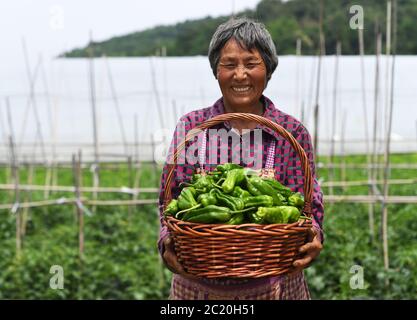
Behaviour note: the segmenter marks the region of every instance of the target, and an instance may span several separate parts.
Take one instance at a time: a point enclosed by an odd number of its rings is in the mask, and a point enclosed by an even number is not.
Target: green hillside
[[[90,55],[99,56],[142,56],[157,55],[161,53],[164,46],[168,56],[181,56],[206,55],[211,37],[218,25],[230,18],[230,16],[212,17],[208,16],[197,20],[189,20],[172,25],[155,27],[150,29],[112,38],[101,42],[93,42],[93,51],[90,45],[72,50],[61,55],[67,57],[85,57]],[[294,54],[296,39],[301,38],[303,54],[318,54],[320,0],[290,0],[286,2],[279,0],[263,0],[253,9],[238,13],[237,16],[244,16],[253,18],[264,23],[274,39],[279,55]],[[380,30],[385,41],[386,25],[386,0],[323,0],[324,7],[323,14],[323,29],[325,36],[326,54],[334,54],[337,40],[341,41],[343,54],[358,54],[358,31],[350,28],[350,20],[352,16],[349,9],[353,5],[362,5],[364,12],[364,31],[365,51],[369,54],[374,53],[376,30]],[[417,28],[417,1],[413,0],[398,0],[397,54],[417,54],[417,39],[415,35]]]

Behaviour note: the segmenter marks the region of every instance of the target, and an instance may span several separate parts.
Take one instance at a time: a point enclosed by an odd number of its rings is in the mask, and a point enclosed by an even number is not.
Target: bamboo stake
[[[341,171],[341,179],[342,181],[346,181],[346,170],[347,168],[345,152],[345,136],[346,130],[347,114],[347,110],[343,108],[343,115],[341,119],[342,120],[341,127],[341,167],[340,165]],[[345,187],[342,188],[343,192],[347,191]]]
[[[93,186],[98,187],[100,182],[99,173],[99,148],[98,137],[97,116],[96,107],[95,86],[94,63],[94,49],[92,37],[92,33],[90,30],[89,60],[90,90],[91,105],[92,111],[93,128],[94,150],[94,154],[93,177]],[[97,193],[93,194],[94,199],[97,199]],[[95,212],[95,206],[91,209]]]
[[[6,160],[8,165],[6,166],[5,171],[5,177],[6,183],[10,183],[11,181],[11,172],[10,168],[11,158],[10,152],[8,146],[8,136],[7,134],[5,121],[4,121],[1,109],[0,110],[0,127],[1,125],[3,139],[7,155]],[[10,191],[9,195],[10,197],[12,193]],[[1,104],[1,99],[0,102]]]
[[[369,185],[369,180],[356,180],[354,181],[329,181],[323,182],[319,185],[322,187],[339,186],[344,186],[348,187],[353,186],[365,186]],[[386,182],[390,185],[402,185],[413,184],[417,184],[417,179],[391,179]],[[374,184],[383,185],[385,181],[385,180],[377,180]],[[22,185],[21,188],[23,190]]]
[[[128,182],[129,188],[131,188],[132,189],[134,184],[133,179],[133,175],[134,175],[133,171],[132,162],[132,158],[130,155],[128,158],[128,178]],[[132,207],[130,206],[128,207],[128,211],[129,221],[130,221],[132,217]],[[134,200],[134,195],[131,195],[131,199]]]
[[[85,205],[108,206],[131,206],[157,204],[159,199],[150,199],[128,200],[89,200],[82,198],[78,199],[74,198],[61,198],[54,200],[45,200],[34,202],[24,203],[20,203],[20,208],[24,208],[28,207],[32,208],[35,207],[41,207],[54,205],[61,205],[74,204],[76,205],[78,200],[81,200]],[[11,210],[14,206],[14,204],[0,204],[0,210]],[[414,203],[410,201],[414,199],[408,199],[403,200],[400,198],[398,203]],[[417,203],[417,198],[414,202]],[[390,200],[388,197],[388,201]]]
[[[318,72],[319,62],[319,56],[317,56],[317,59],[312,60],[310,76],[309,84],[310,84],[308,92],[308,105],[314,105],[313,98],[313,89],[314,79],[316,76],[316,72]],[[307,108],[307,110],[303,109],[302,123],[309,123],[310,119],[311,108]]]
[[[346,168],[352,169],[356,169],[361,170],[370,168],[375,169],[377,169],[383,167],[380,163],[371,164],[369,168],[367,164],[346,164]],[[390,168],[395,169],[402,170],[400,169],[407,170],[415,170],[417,169],[417,165],[413,164],[392,164]],[[343,167],[339,164],[333,164],[332,166],[328,164],[321,164],[321,163],[316,166],[319,168],[330,168],[333,166],[336,168],[340,168]]]
[[[20,202],[19,178],[19,168],[18,161],[16,156],[14,142],[11,134],[9,137],[9,142],[11,158],[11,165],[13,174],[13,178],[15,187],[14,192],[15,190],[15,202],[11,208],[11,212],[15,214],[16,218],[16,257],[19,258],[21,257],[22,242],[21,235],[21,225]]]
[[[81,195],[80,189],[81,185],[81,169],[79,164],[81,163],[81,152],[79,151],[77,160],[75,153],[73,156],[73,171],[74,181],[76,200],[76,207],[78,220],[79,246],[79,256],[81,260],[83,258],[84,244],[84,217],[82,208]]]
[[[2,133],[2,137],[4,141],[5,145],[7,145],[7,137],[6,126],[3,117],[2,109],[0,108],[0,126]],[[0,101],[0,105],[1,107],[1,99]]]
[[[134,117],[134,143],[135,161],[137,163],[139,163],[139,140],[138,123],[138,116],[135,112]]]
[[[22,218],[21,235],[24,236],[25,236],[26,232],[26,228],[29,214],[29,208],[27,207],[23,209]],[[33,165],[29,165],[28,172],[28,180],[27,178],[28,185],[31,185],[33,181],[34,171],[34,167]],[[26,196],[26,202],[31,202],[31,191],[27,191]]]
[[[47,161],[45,181],[45,185],[50,185],[52,182],[52,176],[53,166],[52,164],[56,156],[56,148],[54,139],[53,134],[54,136],[54,128],[52,112],[52,105],[50,100],[49,87],[47,81],[45,69],[43,63],[41,67],[41,72],[42,80],[45,92],[47,104],[47,111],[51,135],[52,139],[51,150],[51,158]],[[46,200],[49,196],[49,192],[45,190],[44,197]],[[40,60],[42,61],[42,56],[40,56]]]
[[[381,49],[381,35],[379,31],[377,31],[376,53],[375,72],[375,79],[374,102],[374,112],[373,135],[373,142],[372,159],[372,163],[377,163],[377,131],[379,119],[378,115],[379,111],[379,61]],[[378,189],[374,182],[377,176],[377,168],[371,168],[372,192],[373,196]],[[375,208],[372,205],[372,214],[373,216]]]
[[[300,95],[300,65],[301,49],[302,43],[300,38],[297,38],[296,45],[296,74],[295,95],[295,115],[300,116],[302,112],[301,110]]]
[[[301,122],[304,123],[305,123],[305,105],[304,100],[302,100],[301,107]]]
[[[53,118],[54,118],[52,130],[52,149],[53,155],[52,160],[53,158],[52,165],[52,180],[51,184],[53,185],[57,185],[58,183],[58,171],[56,146],[57,144],[57,133],[58,121],[59,103],[57,98],[55,97],[53,101],[54,101],[54,109]]]
[[[154,193],[159,191],[159,188],[141,188],[109,187],[101,187],[97,188],[87,187],[80,187],[80,191],[84,193],[95,193],[93,192],[102,193],[127,193],[132,195],[142,193]],[[71,193],[75,192],[74,186],[49,186],[45,187],[44,185],[20,185],[20,191],[44,191],[47,189],[48,191],[71,192]],[[14,184],[0,184],[0,190],[14,190]]]
[[[384,168],[384,165],[380,163],[371,163],[369,167],[368,164],[364,163],[361,164],[357,163],[346,163],[346,169],[357,170],[367,170],[370,168]],[[402,170],[417,170],[417,163],[392,163],[390,166],[391,169]],[[318,169],[342,168],[342,163],[336,163],[332,164],[320,162],[316,165]],[[101,168],[112,171],[118,170],[114,162],[109,163],[101,163]],[[71,162],[65,161],[61,161],[63,162],[58,162],[56,167],[59,169],[72,169]],[[42,163],[27,161],[24,154],[22,156],[22,161],[18,160],[20,165],[27,165],[32,163],[42,165]],[[134,164],[135,168],[141,167],[143,164],[152,165],[152,161],[142,161],[138,164]],[[10,163],[0,162],[0,168],[10,168]],[[83,163],[80,168],[87,169],[92,166],[89,164]],[[350,142],[350,140],[345,140],[346,143]],[[96,189],[98,190],[103,189],[100,187]],[[51,189],[49,191],[57,191]],[[89,188],[93,190],[92,186]],[[57,183],[53,185],[59,185]],[[40,190],[44,192],[44,189]]]
[[[368,120],[367,112],[366,95],[366,88],[364,60],[364,46],[363,29],[359,28],[358,31],[359,45],[361,68],[362,92],[362,100],[364,120],[364,127],[365,143],[367,159],[367,163],[370,168],[371,162],[371,157],[369,145]],[[373,243],[375,236],[374,208],[373,204],[369,204],[368,209],[369,233],[370,238],[370,242]],[[369,167],[367,171],[368,175],[368,195],[372,195],[372,172]]]
[[[389,97],[390,77],[389,66],[390,64],[391,46],[391,0],[387,0],[387,9],[386,14],[387,18],[386,33],[386,41],[385,64],[386,62],[385,69],[385,108],[384,112],[385,116],[384,131],[382,132],[387,132],[389,118],[388,120],[388,112],[390,105]]]
[[[331,136],[330,159],[330,163],[334,163],[335,159],[335,138],[336,130],[337,108],[337,100],[338,82],[339,62],[339,58],[341,54],[341,42],[337,40],[336,49],[335,65],[334,76],[333,99],[332,112],[332,131]],[[335,175],[335,171],[333,168],[329,173],[330,180],[334,180]],[[335,193],[332,186],[329,190],[331,195]]]
[[[49,162],[49,163],[46,167],[45,185],[46,186],[50,185],[52,181],[52,171],[51,162]],[[45,189],[44,194],[44,198],[47,199],[49,198],[49,193],[48,189]]]
[[[122,188],[112,187],[108,188],[102,187],[96,189],[89,187],[80,187],[80,191],[83,193],[90,193],[94,192],[103,193],[118,193],[129,194],[133,196],[137,196],[141,193],[159,193],[159,188],[138,188],[136,184],[133,188],[128,188],[120,187]],[[49,191],[74,193],[75,191],[74,186],[53,186],[35,185],[19,184],[19,190],[27,192],[38,191],[45,191],[46,188]],[[345,187],[354,186],[365,186],[369,185],[369,180],[355,180],[353,181],[329,181],[321,182],[321,187],[329,187],[331,186],[336,187],[347,186]],[[386,181],[390,185],[398,185],[417,184],[417,179],[390,179]],[[0,190],[14,190],[14,184],[0,184]],[[384,184],[384,180],[376,180],[374,184],[380,185]],[[140,170],[140,167],[136,168]],[[139,181],[135,182],[139,184]]]
[[[379,196],[375,195],[376,196],[358,195],[348,195],[350,196],[344,195],[340,196],[336,195],[331,196],[324,196],[324,201],[327,203],[342,203],[340,202],[349,203],[362,203],[366,204],[371,203],[378,203],[384,200],[383,196]],[[390,196],[386,198],[385,204],[417,204],[417,196]]]
[[[319,133],[319,96],[320,88],[321,68],[322,58],[324,50],[324,44],[323,21],[323,0],[320,0],[320,13],[319,28],[320,26],[319,35],[319,58],[318,65],[317,80],[316,95],[314,111],[314,145],[315,161],[318,162],[319,146],[318,147]]]
[[[155,156],[156,145],[155,144],[155,140],[152,136],[152,156],[153,162],[152,160],[153,172],[153,182],[155,182],[157,178],[157,164]]]
[[[387,232],[388,226],[388,209],[385,201],[388,197],[389,191],[389,186],[387,182],[389,178],[390,168],[390,147],[392,124],[393,111],[394,99],[394,88],[395,70],[397,31],[397,2],[398,1],[394,0],[392,8],[393,14],[393,50],[392,54],[391,77],[390,100],[390,105],[388,113],[388,128],[386,134],[386,147],[384,157],[385,168],[384,175],[384,197],[382,214],[383,240],[384,261],[384,265],[386,272],[389,268],[389,259],[388,236]],[[390,16],[391,14],[391,1],[389,0],[388,5]],[[389,283],[388,278],[386,278],[386,285],[390,284]]]
[[[15,135],[14,134],[12,115],[10,108],[9,97],[6,97],[5,100],[7,118],[9,129],[9,137],[14,140]],[[14,157],[17,158],[16,151],[10,147],[11,145],[9,140],[9,157],[10,163],[12,163]],[[10,166],[10,170],[7,170],[9,178],[11,178],[13,174],[13,166]],[[10,191],[9,196],[13,195]]]

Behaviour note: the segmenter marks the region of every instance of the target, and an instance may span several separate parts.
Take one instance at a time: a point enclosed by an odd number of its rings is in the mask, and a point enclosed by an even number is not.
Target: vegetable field
[[[16,216],[8,209],[0,210],[0,295],[0,299],[166,299],[168,295],[171,273],[161,265],[156,246],[159,228],[159,218],[156,204],[134,205],[130,209],[126,206],[96,206],[94,211],[90,205],[84,215],[84,251],[79,255],[79,226],[75,204],[57,204],[20,210],[24,221],[20,254],[16,253]],[[389,270],[384,269],[381,235],[381,204],[375,204],[374,227],[375,237],[371,239],[369,230],[368,203],[325,203],[324,233],[325,237],[324,249],[315,264],[306,270],[307,278],[313,299],[417,299],[417,293],[417,204],[388,204],[388,226]],[[120,164],[119,168],[108,170],[102,168],[100,172],[100,187],[120,187],[129,185],[129,172],[126,165]],[[140,188],[159,186],[160,169],[148,164],[143,164],[140,173]],[[348,169],[344,172],[338,168],[334,171],[334,182],[343,179],[349,181],[368,180],[368,169]],[[415,183],[392,184],[389,189],[389,195],[417,196],[417,184]],[[333,186],[333,195],[368,195],[368,185],[344,187]],[[417,169],[413,168],[391,169],[390,179],[408,179],[417,177]],[[73,173],[71,168],[59,168],[57,185],[73,186]],[[417,164],[417,154],[391,155],[392,164]],[[20,191],[20,198],[29,202],[44,200],[44,191]],[[41,185],[45,183],[46,170],[41,167],[33,167],[32,185]],[[99,193],[98,200],[130,200],[132,195],[120,193]],[[0,190],[0,205],[13,203],[15,198],[14,190]],[[54,266],[62,267],[63,275],[62,289],[54,287]],[[82,172],[82,186],[93,186],[91,171],[86,167]],[[49,198],[54,199],[74,197],[74,192],[50,191]],[[362,164],[366,162],[365,156],[350,156],[345,159],[348,164]],[[317,170],[323,184],[329,180],[330,171],[324,167]],[[4,166],[0,171],[0,184],[8,183],[10,174]],[[20,167],[20,183],[24,184],[28,180],[29,168]],[[156,193],[138,194],[138,199],[156,199]],[[329,192],[329,187],[322,187],[325,197]],[[328,158],[322,157],[319,162],[325,164]],[[86,193],[83,197],[88,198],[92,196]],[[341,162],[343,158],[337,158],[336,162]]]

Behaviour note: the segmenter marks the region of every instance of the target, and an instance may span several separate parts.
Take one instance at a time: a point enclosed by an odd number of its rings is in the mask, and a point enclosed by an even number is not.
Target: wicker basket
[[[234,225],[190,223],[168,216],[164,220],[174,241],[175,249],[179,261],[187,272],[198,277],[215,278],[256,278],[281,275],[291,271],[293,261],[299,256],[298,249],[305,243],[308,231],[311,227],[311,221],[306,221],[289,224],[272,224],[268,225],[250,224]],[[305,204],[303,211],[305,215],[311,216],[311,207],[313,184],[313,180],[308,159],[303,149],[292,135],[281,126],[263,117],[251,114],[241,113],[228,113],[220,115],[208,120],[189,132],[183,142],[178,147],[174,155],[174,163],[169,169],[166,185],[170,187],[178,156],[180,152],[188,141],[192,140],[198,132],[223,122],[235,119],[243,119],[253,121],[266,126],[275,131],[290,142],[300,158],[304,176],[304,190]],[[170,188],[165,188],[164,205],[169,203],[172,197]]]

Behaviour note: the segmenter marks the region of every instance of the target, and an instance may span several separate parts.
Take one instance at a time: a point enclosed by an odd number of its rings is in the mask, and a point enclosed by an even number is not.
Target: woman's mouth
[[[242,93],[244,93],[250,90],[251,87],[249,86],[232,86],[232,90],[235,92]]]

